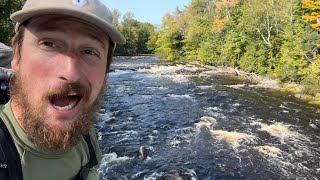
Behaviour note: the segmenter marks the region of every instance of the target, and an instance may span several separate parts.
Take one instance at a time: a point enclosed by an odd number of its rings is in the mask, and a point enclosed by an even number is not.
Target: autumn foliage
[[[172,14],[167,14],[163,19],[162,28],[159,30],[155,53],[162,59],[173,61],[177,60],[184,61],[198,61],[204,64],[236,67],[251,73],[257,73],[267,75],[285,82],[293,82],[302,83],[306,85],[308,93],[314,94],[320,91],[320,74],[318,70],[320,59],[320,0],[267,0],[263,1],[259,0],[191,0],[190,4],[182,11],[176,12]]]
[[[310,23],[311,27],[319,31],[320,31],[320,1],[318,0],[302,0],[302,8],[306,11],[304,15],[303,14],[303,18],[306,22]]]

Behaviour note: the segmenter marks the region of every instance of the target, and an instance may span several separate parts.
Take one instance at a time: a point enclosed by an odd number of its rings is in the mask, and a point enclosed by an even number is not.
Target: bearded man
[[[99,162],[102,158],[93,127],[95,114],[98,110],[105,86],[105,78],[110,66],[115,43],[124,44],[125,40],[121,33],[112,26],[112,15],[109,9],[98,0],[27,0],[23,8],[11,15],[11,19],[16,23],[16,33],[12,40],[13,56],[11,65],[15,75],[10,82],[10,101],[5,105],[0,107],[0,117],[8,130],[19,155],[24,180],[48,180],[81,179],[79,173],[84,166],[90,161],[90,147],[83,136],[89,133],[90,140],[89,144],[93,147],[96,158]],[[98,179],[98,172],[93,166],[86,174],[84,180]]]

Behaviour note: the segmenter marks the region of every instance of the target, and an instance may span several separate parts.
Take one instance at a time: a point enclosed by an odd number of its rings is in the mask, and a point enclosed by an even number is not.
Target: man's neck
[[[23,124],[22,120],[23,122],[22,113],[20,107],[14,98],[12,98],[10,102],[9,102],[11,106],[11,108],[14,118],[17,122],[21,128],[23,131],[24,129]]]

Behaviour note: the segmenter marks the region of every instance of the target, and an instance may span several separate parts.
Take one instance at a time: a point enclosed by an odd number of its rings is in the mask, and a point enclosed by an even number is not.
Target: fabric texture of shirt
[[[51,180],[67,180],[75,176],[79,172],[81,167],[87,164],[89,160],[89,150],[87,144],[83,138],[74,146],[70,149],[62,153],[47,153],[43,152],[32,143],[28,138],[26,134],[15,119],[10,106],[11,100],[6,105],[0,106],[0,116],[6,125],[12,137],[14,143],[20,156],[23,175],[24,180],[44,180],[42,179]],[[97,138],[94,130],[92,126],[89,131],[90,136],[93,146],[95,150],[98,162],[100,163],[102,158],[102,154],[98,144]],[[99,175],[96,168],[91,168],[87,180],[95,180],[99,179]]]

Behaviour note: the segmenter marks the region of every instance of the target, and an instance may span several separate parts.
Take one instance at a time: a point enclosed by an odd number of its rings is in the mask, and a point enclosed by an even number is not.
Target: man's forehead
[[[101,30],[90,24],[86,22],[76,18],[65,16],[48,15],[44,16],[31,18],[27,25],[27,27],[31,27],[35,32],[45,31],[54,32],[61,32],[74,31],[77,33],[81,33],[86,35],[92,39],[96,40],[100,42],[105,46],[108,41],[109,41],[109,37]]]

